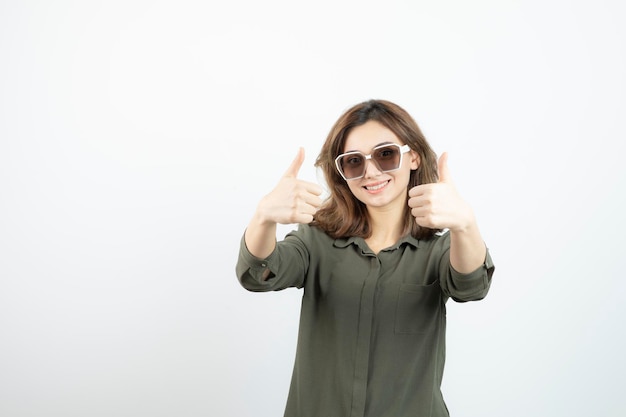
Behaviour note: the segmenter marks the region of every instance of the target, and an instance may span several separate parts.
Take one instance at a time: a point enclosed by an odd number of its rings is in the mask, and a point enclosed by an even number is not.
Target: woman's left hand
[[[452,231],[464,231],[475,223],[473,211],[467,202],[460,197],[451,179],[447,163],[448,154],[444,152],[438,160],[439,179],[437,183],[423,184],[416,186],[409,190],[409,197],[408,204],[418,225],[434,229],[442,229],[446,228]]]

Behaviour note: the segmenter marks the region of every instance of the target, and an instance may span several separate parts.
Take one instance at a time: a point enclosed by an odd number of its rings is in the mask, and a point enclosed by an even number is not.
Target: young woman
[[[323,170],[331,195],[323,202],[320,197],[322,190],[318,185],[300,180],[296,177],[304,158],[302,148],[276,187],[259,203],[242,239],[236,273],[242,285],[250,291],[267,291],[295,287],[304,289],[295,364],[285,412],[285,417],[413,417],[422,416],[437,417],[449,415],[440,390],[444,368],[445,350],[446,302],[449,298],[461,302],[483,299],[488,292],[494,267],[481,236],[471,208],[458,194],[451,180],[445,152],[438,160],[412,117],[396,104],[381,100],[371,100],[354,106],[339,118],[331,130],[315,164]],[[299,228],[276,242],[276,226],[280,224],[299,223]]]

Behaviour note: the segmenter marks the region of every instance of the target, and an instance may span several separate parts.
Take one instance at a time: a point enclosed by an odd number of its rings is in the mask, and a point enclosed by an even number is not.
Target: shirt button
[[[261,267],[267,267],[267,263],[263,262],[262,264],[261,262]]]

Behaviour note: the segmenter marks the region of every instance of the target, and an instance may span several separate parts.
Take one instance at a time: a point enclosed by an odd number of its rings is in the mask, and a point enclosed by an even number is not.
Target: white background
[[[300,177],[316,182],[313,162],[331,125],[347,107],[370,98],[384,98],[400,104],[416,118],[437,153],[448,150],[450,171],[461,192],[473,206],[497,267],[490,295],[480,303],[448,304],[448,355],[443,392],[453,416],[625,416],[624,254],[626,170],[622,153],[626,130],[626,12],[621,0],[339,1],[39,1],[0,2],[0,416],[282,416],[293,363],[301,292],[294,290],[265,294],[248,293],[239,286],[234,271],[240,237],[260,197],[272,188],[302,145],[308,155]]]

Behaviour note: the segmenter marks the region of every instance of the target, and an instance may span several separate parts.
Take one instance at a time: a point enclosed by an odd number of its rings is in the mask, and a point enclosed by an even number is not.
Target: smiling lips
[[[368,191],[372,192],[376,192],[382,189],[387,185],[389,181],[382,181],[384,182],[380,182],[373,185],[367,185],[362,188],[364,188]]]

